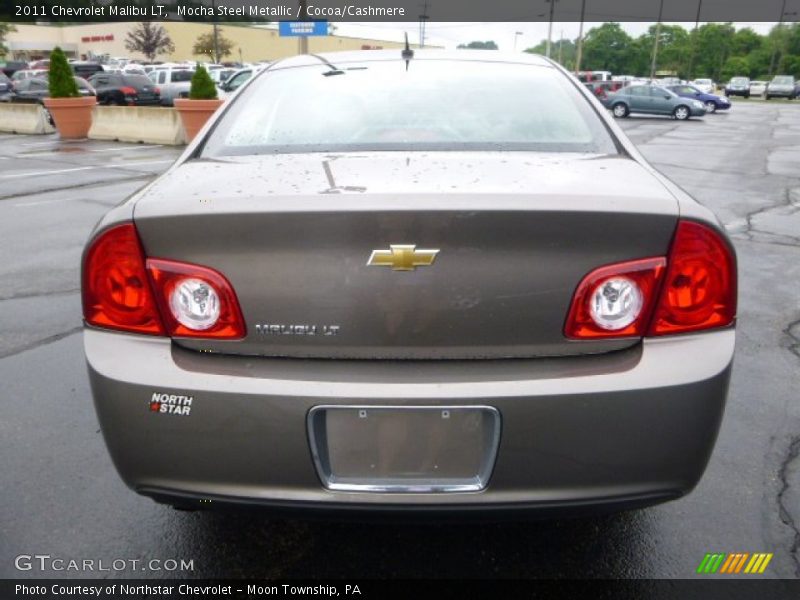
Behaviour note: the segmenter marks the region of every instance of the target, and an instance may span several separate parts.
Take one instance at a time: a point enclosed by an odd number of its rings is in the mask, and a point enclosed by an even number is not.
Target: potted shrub
[[[188,143],[192,140],[213,114],[223,101],[218,99],[216,86],[208,72],[203,66],[198,64],[191,81],[191,85],[188,99],[175,99],[174,104],[180,115],[184,126]]]
[[[97,99],[93,96],[81,96],[66,57],[60,48],[56,47],[50,55],[49,78],[49,98],[44,98],[44,104],[49,112],[61,138],[66,139],[77,139],[87,137],[92,122],[92,109]]]

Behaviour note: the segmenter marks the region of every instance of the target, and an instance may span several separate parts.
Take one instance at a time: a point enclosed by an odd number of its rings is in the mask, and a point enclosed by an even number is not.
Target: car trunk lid
[[[629,346],[637,340],[570,341],[563,336],[563,326],[574,290],[584,275],[603,264],[666,254],[678,217],[677,202],[647,169],[630,158],[584,155],[498,152],[494,153],[388,153],[279,155],[185,162],[148,189],[136,204],[135,219],[147,255],[195,263],[216,269],[228,278],[237,294],[247,326],[246,338],[235,341],[176,340],[180,345],[201,350],[246,355],[333,358],[487,358],[549,356],[604,352]],[[391,246],[416,246],[395,251]],[[432,261],[424,252],[436,251]]]

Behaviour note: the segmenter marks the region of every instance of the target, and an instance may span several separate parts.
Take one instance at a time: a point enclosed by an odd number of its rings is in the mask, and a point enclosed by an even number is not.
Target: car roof
[[[525,53],[515,53],[487,50],[441,50],[413,49],[414,54],[412,60],[450,60],[468,62],[482,62],[520,64],[525,64],[552,68],[552,63],[541,55]],[[318,64],[321,60],[336,64],[360,62],[403,60],[400,48],[388,50],[345,51],[304,55],[299,55],[279,60],[270,65],[270,69],[307,66]]]

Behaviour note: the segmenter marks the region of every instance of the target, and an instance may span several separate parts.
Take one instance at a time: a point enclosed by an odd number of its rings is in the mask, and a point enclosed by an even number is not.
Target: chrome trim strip
[[[318,477],[325,488],[332,491],[382,493],[450,493],[479,492],[486,488],[494,469],[499,447],[502,421],[499,411],[494,407],[483,405],[343,405],[318,405],[311,408],[307,415],[307,431],[312,458]],[[418,481],[412,484],[388,481],[363,484],[336,482],[328,468],[327,447],[322,445],[315,419],[317,415],[326,411],[339,409],[358,410],[389,410],[460,411],[465,410],[486,412],[491,416],[492,424],[491,440],[488,453],[484,460],[479,473],[475,477],[468,479],[451,479],[447,481]]]

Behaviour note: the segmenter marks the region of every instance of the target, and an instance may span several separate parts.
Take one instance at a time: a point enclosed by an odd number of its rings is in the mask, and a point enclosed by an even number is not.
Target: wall
[[[28,56],[47,56],[52,48],[59,44],[71,56],[78,58],[91,51],[98,55],[107,53],[112,57],[126,57],[143,59],[143,56],[125,49],[126,34],[137,24],[132,22],[97,23],[68,26],[16,25],[17,31],[7,35],[7,45],[11,51],[7,59],[11,59],[18,52],[24,52]],[[298,54],[298,38],[281,38],[276,30],[261,27],[241,26],[227,24],[218,26],[220,34],[234,42],[233,53],[222,60],[234,61],[241,59],[246,62],[275,59]],[[199,35],[212,31],[212,25],[203,23],[182,23],[168,22],[163,24],[175,45],[175,52],[168,55],[158,55],[157,60],[168,61],[197,60],[203,58],[192,54],[192,47]],[[403,44],[371,39],[334,36],[309,38],[309,52],[325,52],[343,50],[359,50],[365,45],[387,48],[400,48]],[[94,41],[83,39],[93,37],[104,38]],[[113,40],[105,38],[113,35]]]

